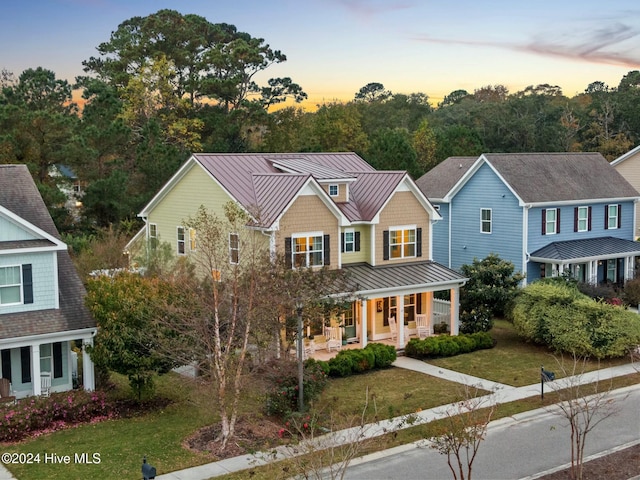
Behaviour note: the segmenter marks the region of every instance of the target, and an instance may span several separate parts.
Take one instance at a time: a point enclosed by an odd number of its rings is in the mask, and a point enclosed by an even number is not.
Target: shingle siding
[[[55,308],[56,304],[56,287],[55,278],[57,271],[55,270],[54,259],[55,252],[44,252],[40,253],[19,254],[7,256],[0,256],[0,266],[6,266],[32,264],[33,292],[34,303],[8,306],[0,306],[0,314],[4,314],[49,309]]]
[[[453,199],[451,205],[451,251],[452,261],[451,268],[458,270],[463,264],[470,264],[476,259],[482,259],[491,253],[498,253],[500,257],[513,263],[516,271],[523,271],[522,254],[523,223],[522,219],[523,211],[515,197],[503,182],[498,178],[487,164],[481,166],[476,173]],[[492,212],[492,234],[481,233],[480,228],[481,208],[490,208]]]
[[[26,231],[23,227],[16,224],[0,216],[0,242],[10,241],[27,240],[32,240],[38,238],[40,238],[33,235]]]

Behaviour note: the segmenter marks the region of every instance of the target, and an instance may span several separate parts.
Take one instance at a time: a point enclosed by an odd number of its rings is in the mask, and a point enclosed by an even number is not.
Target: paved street
[[[567,420],[544,409],[518,414],[515,418],[503,419],[491,423],[486,440],[481,445],[473,467],[473,478],[477,480],[489,480],[535,478],[539,473],[554,469],[570,462],[570,432],[567,426]],[[411,444],[374,454],[354,462],[344,477],[349,480],[418,479],[424,480],[452,478],[445,456],[430,448]],[[615,392],[616,404],[621,408],[618,414],[605,420],[588,436],[585,457],[615,448],[640,442],[640,386],[633,386]]]

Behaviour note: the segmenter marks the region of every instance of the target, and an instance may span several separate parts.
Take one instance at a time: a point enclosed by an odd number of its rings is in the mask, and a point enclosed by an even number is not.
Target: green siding
[[[30,233],[20,226],[9,220],[5,218],[0,216],[0,241],[32,240],[38,238]]]
[[[7,306],[0,306],[0,314],[39,310],[55,308],[56,304],[57,291],[55,287],[57,283],[56,280],[57,273],[55,269],[54,256],[57,252],[42,252],[36,253],[4,255],[0,255],[0,266],[4,266],[32,264],[33,289],[34,301],[30,304]]]
[[[362,262],[371,263],[371,225],[355,225],[352,227],[348,227],[360,232],[360,252],[353,252],[349,253],[345,252],[342,253],[342,264],[360,263]],[[341,231],[344,232],[345,228]]]

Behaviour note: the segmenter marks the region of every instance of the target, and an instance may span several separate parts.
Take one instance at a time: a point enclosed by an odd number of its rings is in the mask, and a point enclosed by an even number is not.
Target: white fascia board
[[[610,165],[613,166],[623,162],[629,158],[640,152],[640,145],[638,145],[638,146],[627,152],[611,162]]]
[[[586,262],[621,258],[623,257],[640,256],[640,250],[636,252],[629,252],[610,254],[595,256],[574,258],[561,260],[557,259],[553,259],[541,257],[536,257],[530,256],[529,261],[541,263],[559,264],[564,265],[580,263],[586,263]]]
[[[396,287],[392,287],[383,289],[365,290],[355,292],[356,295],[361,295],[368,299],[380,298],[382,297],[391,296],[406,295],[416,293],[436,291],[440,291],[447,288],[460,287],[464,286],[469,279],[467,278],[461,278],[463,279],[440,282],[436,282],[427,284],[419,284]]]
[[[4,339],[0,340],[0,345],[3,349],[8,348],[18,348],[24,346],[28,346],[36,344],[41,344],[80,339],[89,339],[94,337],[97,333],[98,327],[90,327],[90,328],[68,331],[53,332],[48,334],[32,335]]]
[[[34,235],[52,242],[56,247],[43,247],[33,250],[36,251],[61,250],[67,250],[67,245],[59,239],[48,233],[17,215],[11,211],[0,205],[0,214],[6,218],[11,222],[15,224]],[[26,252],[28,249],[20,249],[21,252]]]

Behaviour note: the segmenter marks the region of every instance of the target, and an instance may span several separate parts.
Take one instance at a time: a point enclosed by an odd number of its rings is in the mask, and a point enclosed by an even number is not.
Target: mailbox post
[[[541,367],[541,400],[545,399],[544,398],[544,383],[547,381],[551,381],[555,379],[555,375],[554,372],[544,370],[544,368],[542,364]]]
[[[147,463],[147,460],[145,455],[143,458],[142,468],[143,480],[152,480],[156,478],[156,468]]]

